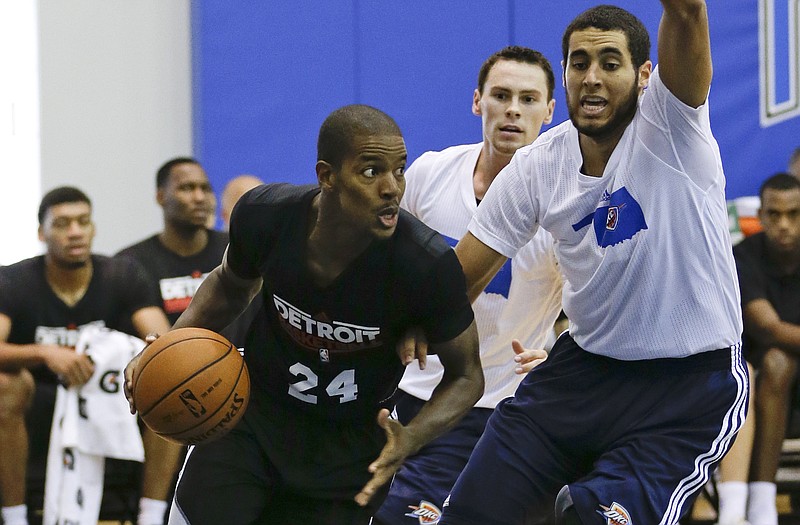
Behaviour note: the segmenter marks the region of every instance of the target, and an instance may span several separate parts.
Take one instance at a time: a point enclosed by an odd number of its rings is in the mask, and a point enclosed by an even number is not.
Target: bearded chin
[[[621,107],[617,111],[610,121],[604,124],[579,124],[575,116],[572,104],[567,106],[570,119],[580,133],[593,139],[600,140],[616,135],[621,135],[625,128],[632,120],[637,110],[638,106],[639,88],[639,75],[637,71],[636,79],[628,96]]]

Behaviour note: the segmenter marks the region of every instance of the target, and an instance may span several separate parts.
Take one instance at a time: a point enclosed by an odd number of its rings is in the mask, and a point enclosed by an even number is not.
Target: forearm
[[[457,360],[452,357],[445,357],[439,349],[440,357],[445,369],[444,376],[433,392],[430,399],[409,423],[407,427],[415,437],[416,450],[454,426],[475,404],[484,392],[484,377],[478,353],[477,332],[474,321],[469,329],[459,337],[461,344],[467,346],[467,351],[459,352]]]
[[[760,347],[776,347],[795,355],[800,355],[800,326],[790,323],[782,321],[778,321],[773,324],[761,329],[755,329],[751,331],[751,338],[755,340]]]
[[[479,377],[471,377],[463,376],[451,379],[443,378],[432,394],[430,399],[406,427],[413,432],[417,444],[416,448],[412,453],[417,451],[424,445],[455,426],[461,418],[465,416],[480,398],[483,392],[484,384],[482,372]]]
[[[800,326],[786,321],[782,320],[772,304],[765,297],[747,301],[743,308],[744,329],[747,337],[760,347],[765,348],[776,347],[800,356]]]
[[[45,363],[43,346],[36,344],[29,344],[23,345],[4,342],[0,344],[0,369],[5,370],[16,370],[41,365]]]
[[[221,266],[210,273],[197,290],[189,306],[174,324],[173,328],[187,327],[191,326],[202,327],[219,332],[226,327],[244,311],[260,288],[260,280],[246,285],[239,283],[233,284],[230,279],[226,279]]]

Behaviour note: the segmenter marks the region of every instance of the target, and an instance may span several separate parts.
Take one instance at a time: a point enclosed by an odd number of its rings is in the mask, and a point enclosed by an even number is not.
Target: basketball
[[[224,337],[210,330],[192,327],[175,329],[158,338],[144,349],[134,375],[132,393],[135,406],[145,424],[156,433],[168,440],[183,444],[197,444],[212,441],[223,436],[235,426],[244,414],[249,400],[250,382],[247,367],[237,348]]]

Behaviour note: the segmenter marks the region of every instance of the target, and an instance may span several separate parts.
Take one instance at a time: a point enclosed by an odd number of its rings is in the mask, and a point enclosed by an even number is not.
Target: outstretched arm
[[[706,0],[661,0],[664,9],[659,28],[658,39],[658,61],[660,74],[665,86],[680,100],[691,107],[697,107],[705,103],[712,77],[712,65]]]
[[[478,338],[476,325],[474,320],[468,328],[452,340],[442,343],[430,344],[431,350],[437,353],[444,368],[443,378],[434,390],[429,401],[425,403],[417,415],[405,426],[395,420],[389,419],[389,412],[384,409],[379,413],[378,423],[387,433],[387,442],[378,459],[368,467],[373,477],[355,498],[357,504],[365,505],[378,489],[389,481],[406,457],[417,452],[424,445],[454,426],[474,405],[483,394],[484,380],[478,349]]]

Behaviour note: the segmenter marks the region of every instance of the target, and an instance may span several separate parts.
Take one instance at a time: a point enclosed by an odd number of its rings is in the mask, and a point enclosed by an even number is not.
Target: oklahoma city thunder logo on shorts
[[[606,525],[633,525],[628,512],[623,506],[614,501],[610,507],[599,505],[601,509],[596,511],[606,519]]]
[[[439,523],[441,512],[439,508],[427,501],[421,499],[419,506],[408,506],[413,511],[405,514],[406,517],[417,518],[420,525],[435,525]]]

